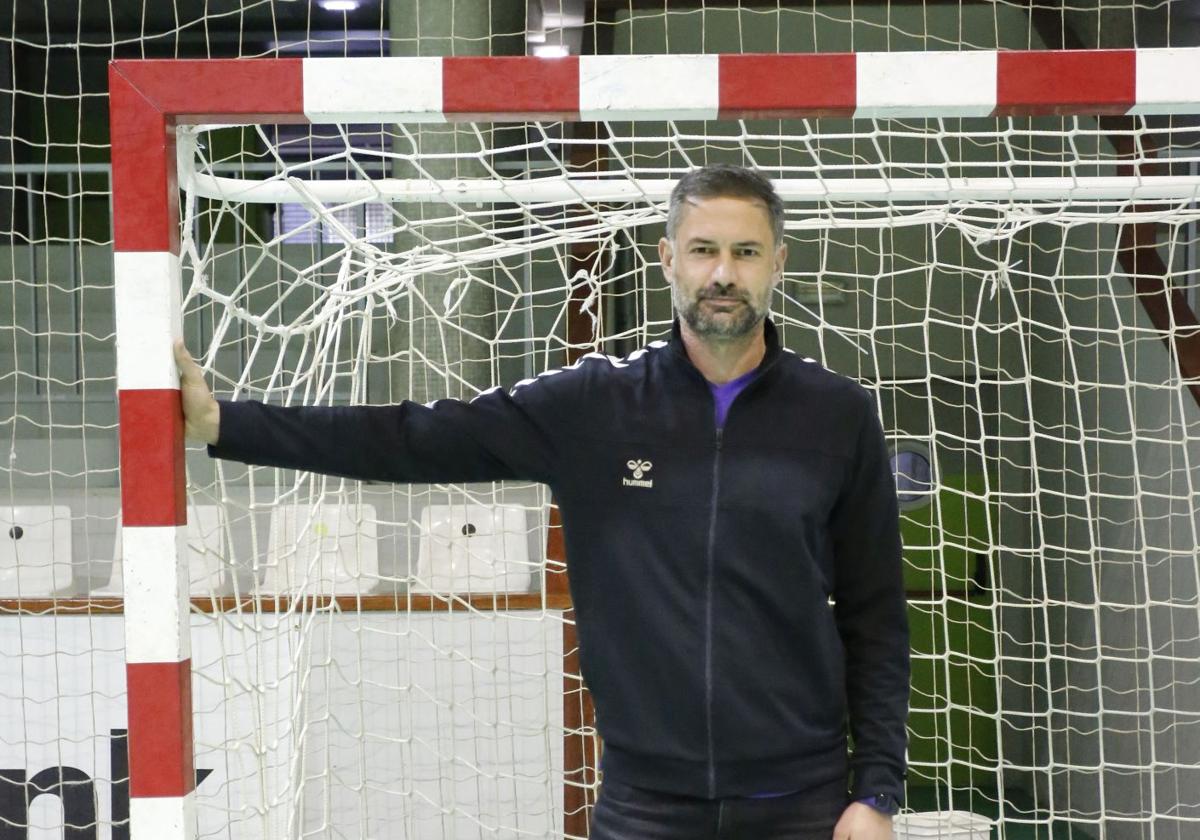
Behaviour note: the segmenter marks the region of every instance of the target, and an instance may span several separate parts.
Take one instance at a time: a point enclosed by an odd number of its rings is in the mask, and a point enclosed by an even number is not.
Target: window
[[[321,242],[339,244],[344,240],[341,233],[332,226],[313,222],[314,215],[307,207],[297,204],[284,204],[279,207],[275,215],[276,226],[275,235],[286,235],[283,241],[290,244],[304,244]],[[367,204],[342,208],[332,212],[334,218],[357,237],[369,242],[391,242],[395,220],[388,207],[380,204]]]

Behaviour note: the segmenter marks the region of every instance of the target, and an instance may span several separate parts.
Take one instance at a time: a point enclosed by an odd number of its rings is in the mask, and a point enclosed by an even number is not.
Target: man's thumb
[[[177,339],[174,344],[174,354],[176,362],[182,376],[186,378],[199,375],[199,367],[188,351],[182,339]]]

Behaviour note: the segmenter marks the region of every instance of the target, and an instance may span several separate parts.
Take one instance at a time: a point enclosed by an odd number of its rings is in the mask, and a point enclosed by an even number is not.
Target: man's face
[[[781,278],[786,257],[786,244],[776,245],[767,209],[761,202],[744,198],[716,197],[689,200],[673,239],[660,239],[659,251],[665,277],[671,285],[674,305],[680,317],[698,337],[716,341],[735,339],[748,335],[759,326],[768,313],[771,291]]]

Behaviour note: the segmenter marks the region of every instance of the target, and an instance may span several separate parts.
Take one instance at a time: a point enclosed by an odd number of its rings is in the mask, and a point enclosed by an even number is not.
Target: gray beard
[[[743,305],[732,313],[726,313],[716,316],[702,307],[703,295],[690,299],[684,298],[678,287],[672,287],[673,303],[679,316],[689,327],[693,334],[710,340],[721,341],[740,339],[748,335],[761,325],[768,313],[769,309],[767,302],[763,301],[761,307],[749,298],[743,297]]]

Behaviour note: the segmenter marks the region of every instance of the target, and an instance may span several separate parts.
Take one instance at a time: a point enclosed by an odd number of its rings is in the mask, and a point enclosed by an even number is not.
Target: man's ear
[[[661,237],[657,246],[664,277],[668,282],[673,282],[674,268],[673,264],[674,256],[671,240],[666,237]]]
[[[775,255],[774,278],[773,285],[778,285],[783,278],[788,250],[787,242],[783,242],[776,248]]]

